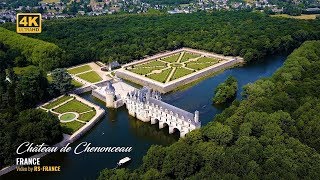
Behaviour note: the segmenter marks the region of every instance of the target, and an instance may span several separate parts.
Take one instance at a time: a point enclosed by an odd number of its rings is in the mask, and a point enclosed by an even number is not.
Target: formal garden
[[[164,83],[172,81],[178,79],[206,68],[215,65],[223,60],[205,56],[200,54],[184,51],[182,52],[173,54],[166,57],[161,58],[152,60],[144,63],[133,65],[126,68],[126,70],[151,79],[159,82]]]
[[[62,129],[63,132],[67,134],[72,134],[82,127],[83,126],[93,118],[96,114],[96,110],[75,97],[71,96],[65,95],[41,106],[41,109],[46,111],[50,111],[55,115],[59,117],[60,122]]]

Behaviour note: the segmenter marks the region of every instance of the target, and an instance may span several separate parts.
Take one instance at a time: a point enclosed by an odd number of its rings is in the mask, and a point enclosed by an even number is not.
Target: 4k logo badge
[[[17,33],[41,33],[42,30],[41,21],[42,20],[41,15],[40,13],[18,13],[17,16],[16,26],[17,28]]]

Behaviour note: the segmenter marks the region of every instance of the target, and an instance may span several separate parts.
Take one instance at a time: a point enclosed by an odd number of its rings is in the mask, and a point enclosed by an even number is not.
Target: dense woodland
[[[39,144],[45,143],[51,145],[61,140],[62,136],[62,132],[58,118],[55,116],[39,110],[34,109],[38,103],[46,101],[53,97],[67,92],[72,89],[71,80],[65,69],[58,69],[52,72],[52,82],[48,83],[47,74],[42,67],[43,62],[37,63],[31,63],[38,56],[40,61],[44,60],[49,62],[50,58],[45,58],[47,54],[41,54],[47,51],[37,51],[38,45],[47,44],[42,41],[18,35],[8,30],[0,29],[2,32],[6,32],[6,37],[4,42],[0,42],[0,129],[0,169],[7,165],[13,164],[16,156],[15,149],[23,142],[27,141]],[[29,64],[38,64],[39,68],[31,65],[16,74],[12,66],[27,65]],[[57,46],[47,43],[51,47],[57,47]],[[22,45],[27,45],[24,49]],[[3,35],[0,39],[3,40]],[[29,153],[24,156],[29,156]]]
[[[64,65],[64,52],[57,45],[39,40],[20,35],[16,33],[0,27],[0,42],[2,45],[0,48],[0,58],[4,60],[9,65],[13,67],[21,67],[29,65],[35,65],[41,68],[42,70],[47,71]]]
[[[16,156],[15,150],[21,143],[27,141],[39,144],[45,143],[49,144],[53,144],[61,140],[62,136],[62,132],[58,118],[55,116],[39,110],[34,109],[37,103],[45,100],[50,97],[48,91],[50,86],[46,77],[46,75],[43,71],[36,67],[31,67],[22,74],[24,75],[16,75],[11,67],[7,69],[6,65],[2,59],[0,59],[0,136],[0,168],[1,168],[7,165],[13,164]]]
[[[65,65],[72,65],[95,60],[101,60],[105,62],[116,60],[123,63],[142,58],[146,55],[152,55],[167,50],[171,50],[183,47],[187,47],[205,50],[226,55],[238,55],[244,57],[246,61],[250,61],[260,59],[268,54],[290,51],[297,47],[306,40],[320,39],[320,21],[308,21],[280,18],[273,18],[261,13],[233,12],[200,13],[169,15],[114,15],[103,17],[87,17],[59,20],[44,21],[43,32],[37,35],[30,35],[30,36],[54,43],[66,52]],[[7,23],[2,25],[15,32],[15,26]]]
[[[236,94],[238,89],[238,85],[237,78],[236,80],[233,76],[229,76],[226,80],[225,82],[220,83],[217,87],[215,91],[215,95],[213,98],[213,102],[216,104],[220,104],[225,103],[229,101],[232,101],[236,96]]]
[[[213,121],[200,129],[187,134],[186,138],[182,139],[168,147],[153,145],[143,159],[143,163],[138,169],[131,171],[127,169],[105,170],[101,172],[99,179],[222,179],[236,179],[240,178],[253,179],[311,179],[320,176],[320,96],[318,87],[320,86],[320,41],[306,42],[289,56],[284,65],[272,77],[261,80],[246,86],[244,95],[246,98],[240,102],[236,101],[231,106],[215,117]]]

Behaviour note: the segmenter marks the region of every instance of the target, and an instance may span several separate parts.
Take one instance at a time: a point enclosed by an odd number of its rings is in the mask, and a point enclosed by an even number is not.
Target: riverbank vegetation
[[[216,116],[214,120],[200,129],[191,132],[184,138],[168,147],[153,145],[144,157],[142,166],[133,171],[127,169],[105,170],[101,172],[99,179],[189,179],[210,179],[214,177],[218,179],[235,179],[239,178],[254,179],[306,179],[320,176],[320,136],[319,109],[320,105],[318,89],[320,82],[320,41],[310,41],[304,43],[301,47],[293,52],[288,58],[285,63],[272,77],[260,80],[245,87],[244,100],[235,102],[220,114]]]
[[[220,104],[225,103],[235,98],[238,88],[238,83],[237,81],[234,77],[230,76],[225,80],[227,81],[220,83],[217,87],[215,91],[215,96],[214,94],[213,102],[216,104]]]

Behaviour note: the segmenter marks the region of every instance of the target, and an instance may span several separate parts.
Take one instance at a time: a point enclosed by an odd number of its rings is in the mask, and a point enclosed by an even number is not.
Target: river
[[[40,160],[42,165],[61,165],[61,172],[27,172],[23,173],[14,171],[0,178],[7,179],[44,179],[48,180],[53,179],[67,180],[72,179],[94,179],[98,176],[100,171],[105,168],[114,168],[118,160],[126,156],[130,156],[132,160],[128,167],[133,168],[139,166],[142,162],[143,155],[145,155],[149,147],[153,144],[157,144],[167,146],[178,140],[179,134],[168,135],[168,127],[159,130],[157,126],[142,122],[134,118],[130,117],[124,107],[116,110],[110,110],[106,108],[103,103],[95,99],[88,93],[81,96],[106,109],[106,116],[98,122],[94,127],[75,143],[71,146],[74,147],[84,141],[92,143],[92,146],[133,146],[133,151],[127,154],[123,153],[112,154],[104,153],[84,153],[80,155],[75,155],[72,151],[69,153],[55,153],[49,155]],[[174,92],[163,95],[163,100],[169,103],[193,113],[198,109],[200,112],[200,119],[204,125],[211,121],[215,115],[220,113],[223,109],[223,107],[218,108],[212,105],[212,98],[214,94],[214,90],[218,84],[222,82],[230,75],[234,76],[238,80],[239,90],[237,93],[237,99],[241,99],[242,86],[254,82],[261,78],[270,76],[280,67],[281,67],[287,56],[283,55],[269,56],[265,60],[226,70],[221,73],[206,79],[187,89]]]

